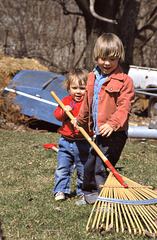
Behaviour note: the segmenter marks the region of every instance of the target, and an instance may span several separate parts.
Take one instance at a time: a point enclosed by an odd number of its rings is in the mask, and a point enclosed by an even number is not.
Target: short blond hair
[[[66,88],[67,91],[71,90],[70,89],[70,85],[73,81],[78,80],[78,82],[80,86],[84,84],[86,85],[87,84],[88,72],[86,69],[82,68],[76,68],[72,70],[68,73],[68,74],[64,82],[63,83],[63,87]]]
[[[96,60],[97,61],[99,57],[102,58],[109,57],[113,56],[118,57],[119,61],[122,62],[123,62],[125,58],[125,54],[124,47],[122,42],[118,36],[112,33],[105,33],[101,35],[97,40],[94,48],[93,55],[94,60]]]

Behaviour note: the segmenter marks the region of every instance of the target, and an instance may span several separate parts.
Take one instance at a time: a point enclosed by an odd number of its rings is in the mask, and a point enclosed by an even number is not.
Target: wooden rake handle
[[[105,163],[106,165],[112,172],[119,182],[121,183],[124,188],[128,188],[128,186],[121,177],[116,170],[105,156],[98,147],[92,140],[91,138],[83,128],[79,126],[77,126],[79,130],[86,139],[91,145],[97,153]],[[63,110],[64,110],[65,106],[55,93],[52,91],[51,90],[51,94],[53,97]],[[74,118],[74,116],[70,113],[72,112],[66,111],[66,113],[71,120],[75,119]]]

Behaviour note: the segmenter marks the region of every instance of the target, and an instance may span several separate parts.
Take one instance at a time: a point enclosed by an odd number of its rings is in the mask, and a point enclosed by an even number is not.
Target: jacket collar
[[[123,81],[124,77],[124,74],[121,67],[120,68],[119,64],[115,71],[110,75],[112,76],[109,76],[105,82],[107,82],[111,80],[111,79],[120,80],[118,81]],[[88,76],[90,76],[89,81],[91,81],[92,84],[95,79],[95,75],[94,72],[96,69],[96,68],[90,73],[93,73]]]
[[[124,74],[122,69],[119,65],[116,69],[108,79],[114,79],[118,80],[123,81],[124,77]]]

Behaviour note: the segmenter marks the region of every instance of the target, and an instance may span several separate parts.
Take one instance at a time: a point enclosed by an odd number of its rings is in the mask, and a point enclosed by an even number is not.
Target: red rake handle
[[[128,186],[124,181],[121,176],[120,176],[116,170],[105,156],[97,146],[92,140],[91,138],[82,127],[78,126],[77,126],[79,130],[83,135],[86,139],[91,145],[97,153],[105,163],[106,165],[114,175],[124,188],[128,188]],[[51,90],[51,94],[53,97],[57,102],[64,111],[64,109],[65,107],[61,100],[60,100],[56,94],[52,91]],[[75,119],[74,118],[74,116],[70,113],[72,112],[66,111],[66,113],[71,120]]]

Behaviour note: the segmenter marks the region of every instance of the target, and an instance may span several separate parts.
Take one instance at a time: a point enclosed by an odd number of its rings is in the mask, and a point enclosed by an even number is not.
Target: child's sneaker
[[[60,191],[56,193],[55,196],[55,201],[62,200],[66,199],[65,198],[65,194],[62,192]]]

